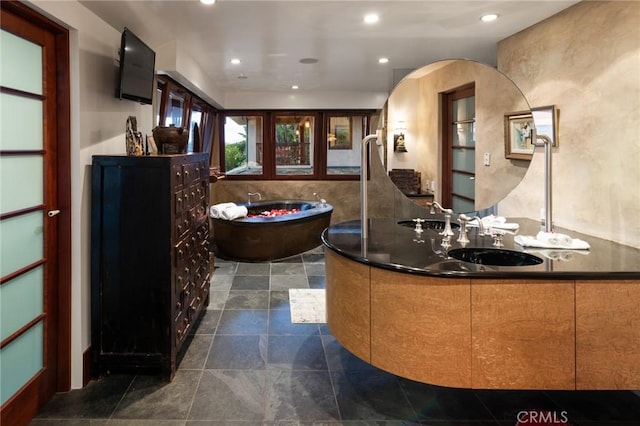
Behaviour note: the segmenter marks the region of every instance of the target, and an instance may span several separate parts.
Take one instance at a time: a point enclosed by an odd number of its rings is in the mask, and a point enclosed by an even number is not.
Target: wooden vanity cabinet
[[[186,337],[209,302],[209,281],[210,275],[208,206],[209,202],[209,165],[207,154],[191,154],[141,157],[129,156],[94,156],[92,169],[91,262],[92,374],[98,376],[112,371],[161,372],[169,381],[176,371],[178,356],[185,343]]]
[[[432,385],[474,389],[537,390],[624,390],[640,388],[640,320],[636,311],[640,301],[640,283],[636,280],[583,280],[563,279],[551,276],[547,279],[528,279],[444,277],[412,274],[374,267],[346,257],[328,249],[325,253],[326,274],[327,324],[336,340],[357,357],[392,374]]]

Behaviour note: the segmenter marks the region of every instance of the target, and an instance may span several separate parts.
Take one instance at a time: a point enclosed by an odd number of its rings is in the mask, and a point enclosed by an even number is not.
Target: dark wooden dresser
[[[117,371],[142,372],[161,372],[168,380],[172,379],[187,335],[209,302],[209,280],[210,276],[208,203],[209,199],[209,173],[208,154],[141,156],[94,156],[92,171],[91,260],[92,375],[98,376]]]

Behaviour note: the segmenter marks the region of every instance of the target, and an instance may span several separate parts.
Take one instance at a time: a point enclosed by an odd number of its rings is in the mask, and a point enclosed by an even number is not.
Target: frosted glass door
[[[45,327],[44,294],[45,278],[44,231],[45,227],[44,194],[44,157],[45,153],[43,123],[43,47],[3,30],[0,34],[0,85],[3,89],[0,95],[0,344],[0,403],[3,404],[44,368],[44,331]]]

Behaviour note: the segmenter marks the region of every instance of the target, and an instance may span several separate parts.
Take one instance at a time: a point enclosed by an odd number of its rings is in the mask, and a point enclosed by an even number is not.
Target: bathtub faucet
[[[261,194],[258,192],[248,192],[248,204],[251,204],[251,197],[256,196],[257,196],[259,201],[261,201]]]
[[[314,192],[313,194],[320,205],[322,207],[324,207],[326,203],[326,200],[322,198],[317,194],[319,193]]]

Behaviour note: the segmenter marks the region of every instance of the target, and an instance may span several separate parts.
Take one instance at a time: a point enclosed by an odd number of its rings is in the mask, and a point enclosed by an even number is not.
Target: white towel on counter
[[[508,223],[510,222],[492,224],[488,225],[484,225],[484,221],[483,224],[485,228],[485,230],[492,229],[498,229],[512,231],[517,231],[519,228],[519,224],[515,223]]]
[[[506,218],[501,216],[496,216],[492,214],[481,218],[483,222],[484,225],[502,224],[506,223]]]
[[[228,202],[226,203],[221,203],[213,205],[210,208],[210,217],[215,218],[217,219],[221,217],[221,212],[228,208],[237,207],[236,203]]]
[[[550,233],[541,231],[535,236],[528,236],[516,235],[513,241],[523,247],[528,247],[552,249],[577,250],[586,250],[590,249],[590,245],[586,242],[582,240],[570,237],[564,234],[556,233]]]
[[[246,217],[248,213],[247,207],[243,206],[235,206],[229,207],[221,211],[220,215],[220,219],[228,220],[232,220],[240,218]]]
[[[483,227],[487,230],[492,228],[496,229],[500,229],[514,231],[519,229],[519,224],[515,223],[508,223],[505,217],[492,215],[481,218],[483,223]],[[468,222],[467,226],[472,227],[478,227],[477,221]]]
[[[545,242],[555,247],[562,246],[571,246],[572,242],[572,238],[565,234],[552,232],[548,232],[540,231],[536,236],[537,240]]]

